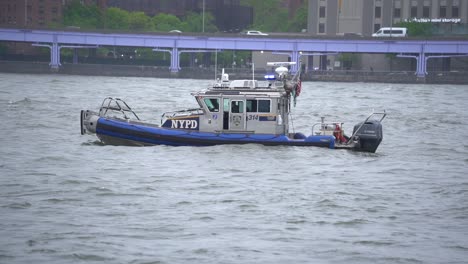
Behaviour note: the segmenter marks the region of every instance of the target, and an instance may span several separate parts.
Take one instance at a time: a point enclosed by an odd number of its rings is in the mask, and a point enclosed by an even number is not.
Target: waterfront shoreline
[[[160,66],[126,65],[104,64],[64,64],[58,69],[51,69],[48,63],[44,62],[4,61],[0,61],[0,72],[9,73],[44,74],[59,74],[93,76],[119,76],[134,77],[167,78],[172,79],[176,78],[185,79],[214,79],[214,69],[208,68],[184,68],[178,72],[174,73],[169,71],[168,67]],[[468,72],[431,72],[424,78],[419,78],[412,72],[378,72],[356,71],[314,71],[304,73],[303,77],[303,81],[351,82],[401,83],[456,84],[468,84]],[[229,68],[225,70],[229,73],[231,79],[243,79],[252,77],[250,69],[231,69]],[[265,72],[261,70],[255,71],[256,79],[262,79]]]

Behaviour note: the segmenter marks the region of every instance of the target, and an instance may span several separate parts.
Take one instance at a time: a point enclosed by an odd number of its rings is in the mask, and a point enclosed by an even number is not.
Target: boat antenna
[[[215,49],[215,78],[214,79],[216,83],[217,73],[217,49]]]
[[[255,78],[255,69],[253,61],[252,64],[252,80],[254,84]]]
[[[289,112],[290,119],[289,119],[291,123],[293,133],[295,133],[294,121],[292,120],[294,119],[293,116],[291,109]]]

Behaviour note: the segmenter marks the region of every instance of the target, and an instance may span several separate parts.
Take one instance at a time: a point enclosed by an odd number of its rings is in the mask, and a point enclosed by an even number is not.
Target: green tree
[[[148,16],[143,12],[131,12],[129,18],[129,28],[130,30],[143,31],[150,31],[154,30],[154,27],[152,23],[151,18]]]
[[[342,53],[337,57],[342,63],[342,68],[348,70],[349,70],[357,65],[359,61],[359,57],[357,54],[353,53]]]
[[[0,55],[4,55],[7,54],[8,50],[8,47],[4,44],[0,43]]]
[[[308,9],[307,11],[308,4],[306,0],[297,11],[295,15],[288,25],[288,32],[301,32],[303,28],[304,29],[307,29]]]
[[[401,22],[397,24],[397,26],[402,27],[406,27],[408,30],[408,35],[411,36],[432,36],[433,34],[432,24],[428,23],[416,22]]]
[[[63,22],[64,26],[75,26],[79,27],[83,29],[94,29],[102,27],[102,20],[103,16],[99,8],[95,4],[89,5],[84,5],[79,2],[81,1],[74,0],[66,6],[63,15]]]
[[[129,12],[126,11],[119,8],[111,7],[106,10],[105,14],[104,23],[104,27],[107,29],[115,29],[128,30],[129,28],[130,20],[130,16]]]
[[[281,7],[281,0],[244,0],[240,3],[247,6],[252,6],[254,14],[254,21],[251,27],[253,29],[265,31],[270,32],[282,32],[287,31],[288,27],[288,12],[286,8]]]
[[[165,32],[172,30],[181,30],[182,26],[182,21],[174,15],[161,13],[157,15],[152,18],[152,22],[156,31],[160,31]]]
[[[189,13],[185,18],[182,23],[181,26],[183,27],[182,31],[191,32],[202,32],[203,30],[203,19],[202,14],[193,13]],[[214,22],[214,16],[210,13],[205,11],[204,32],[217,32],[218,30]]]

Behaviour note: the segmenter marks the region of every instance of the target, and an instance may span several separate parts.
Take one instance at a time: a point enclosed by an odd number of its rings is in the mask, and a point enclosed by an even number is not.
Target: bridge
[[[60,66],[60,48],[96,48],[100,46],[126,46],[146,48],[151,48],[156,51],[168,52],[171,56],[170,71],[177,73],[180,69],[180,54],[186,52],[202,52],[220,50],[236,50],[267,51],[276,52],[288,55],[292,61],[299,61],[302,56],[318,55],[334,53],[393,53],[400,57],[412,58],[416,60],[416,76],[423,78],[427,75],[427,60],[434,58],[468,56],[468,39],[434,39],[388,38],[384,39],[378,38],[355,38],[347,39],[341,38],[283,35],[255,36],[230,35],[224,34],[181,34],[159,33],[132,33],[98,32],[24,29],[0,28],[0,41],[28,42],[35,46],[41,46],[50,48],[50,67],[57,70]],[[297,71],[298,64],[291,68],[293,72]]]

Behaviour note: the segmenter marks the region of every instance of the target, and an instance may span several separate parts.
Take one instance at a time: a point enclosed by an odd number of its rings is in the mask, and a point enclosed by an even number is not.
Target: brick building
[[[73,0],[0,0],[0,27],[25,28],[49,28],[50,26],[62,24],[63,12],[66,5]],[[7,43],[8,50],[12,53],[21,54],[39,54],[38,49],[30,44],[20,43]],[[80,0],[81,3],[87,5],[94,4],[103,9],[107,8],[106,0]]]
[[[437,19],[458,19],[460,24],[464,24],[468,23],[468,1],[464,0],[309,0],[309,4],[308,31],[313,34],[322,35],[334,35],[346,33],[358,33],[368,37],[382,27],[389,27],[403,21],[423,18],[436,20]]]
[[[468,34],[468,0],[308,0],[308,32],[313,35],[326,35],[330,36],[356,34],[369,37],[380,28],[394,26],[400,22],[411,21],[425,22],[433,24],[434,35],[447,35]],[[367,54],[360,54],[363,56],[356,56],[351,68],[357,70],[363,70],[372,69],[378,71],[388,71],[396,68],[400,70],[411,70],[415,67],[414,60],[403,59],[397,60],[388,60],[385,55]],[[309,58],[309,65],[313,64],[315,68],[323,70],[330,69],[343,69],[344,63],[337,60],[336,56],[320,56],[320,58]],[[429,61],[444,61],[440,63],[433,63],[428,65],[428,69],[441,70],[448,70],[450,58],[438,60],[434,59]],[[446,65],[441,67],[433,67],[433,65]]]
[[[18,27],[39,28],[48,27],[54,24],[59,24],[62,20],[64,7],[73,0],[0,0],[0,26],[9,27]],[[105,9],[107,0],[81,0],[81,4],[97,4],[100,8]]]

